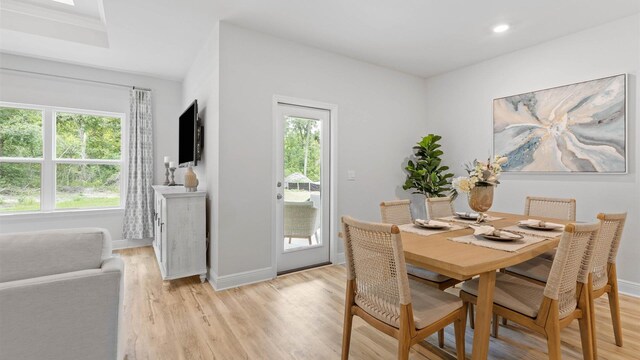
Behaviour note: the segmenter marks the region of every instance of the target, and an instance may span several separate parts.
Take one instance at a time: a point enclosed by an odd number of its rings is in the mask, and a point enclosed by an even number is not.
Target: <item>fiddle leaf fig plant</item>
[[[428,197],[445,197],[447,192],[452,192],[451,180],[455,174],[446,171],[450,168],[442,165],[440,156],[443,155],[443,151],[438,149],[442,146],[438,142],[443,137],[433,134],[429,134],[421,139],[413,148],[414,152],[405,169],[407,173],[407,177],[403,187],[404,190],[413,189],[413,194],[422,194]]]

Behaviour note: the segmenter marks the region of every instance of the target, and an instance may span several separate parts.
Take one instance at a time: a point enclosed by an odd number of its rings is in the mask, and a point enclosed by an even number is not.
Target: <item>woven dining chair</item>
[[[569,198],[554,198],[527,196],[525,203],[524,216],[553,218],[571,221],[576,221],[576,200]],[[530,275],[528,280],[539,280],[541,284],[546,283],[545,270],[548,274],[548,269],[556,253],[556,249],[551,249],[538,256],[529,263],[530,267],[528,271]],[[518,277],[518,269],[507,268],[502,271]],[[507,326],[507,320],[502,318],[502,324]],[[473,312],[472,306],[469,312]]]
[[[383,223],[399,225],[410,224],[414,222],[411,217],[410,204],[410,200],[395,200],[393,201],[385,201],[380,204],[381,218]],[[420,281],[430,286],[443,290],[453,286],[462,281],[410,264],[406,264],[407,274],[414,280]],[[440,348],[444,348],[444,330],[438,331],[438,343]]]
[[[528,216],[552,218],[572,221],[576,221],[576,200],[569,198],[552,198],[542,197],[526,196],[524,215]],[[540,257],[552,260],[555,254],[555,248],[540,255]]]
[[[451,197],[435,197],[431,198],[427,197],[425,201],[427,212],[429,219],[435,219],[453,216],[455,213]]]
[[[530,216],[536,216],[574,221],[576,220],[576,203],[575,199],[563,198],[553,198],[541,197],[527,196],[525,203],[525,207],[524,214]]]
[[[578,318],[584,359],[593,359],[592,313],[590,307],[588,288],[594,245],[598,239],[599,223],[591,224],[566,224],[546,285],[542,286],[505,273],[497,273],[494,292],[493,321],[494,330],[497,329],[497,315],[508,319],[528,328],[546,337],[548,346],[548,355],[550,359],[561,359],[561,351],[560,330],[570,325],[574,319]],[[465,303],[477,303],[478,278],[463,283],[460,296]]]
[[[594,300],[600,297],[606,293],[608,295],[609,305],[613,327],[615,343],[619,347],[623,346],[622,332],[616,266],[616,259],[627,215],[626,213],[612,214],[607,214],[601,213],[597,216],[601,223],[600,234],[600,238],[594,249],[594,256],[591,267],[591,287],[590,306],[592,313],[592,318],[595,319],[595,315]],[[594,357],[597,358],[597,351],[595,321],[593,321],[594,353]]]
[[[392,201],[383,201],[380,205],[381,217],[383,223],[390,224],[400,225],[409,224],[413,223],[410,207],[410,200],[394,200]]]
[[[409,279],[406,272],[406,266],[399,228],[395,225],[362,222],[349,217],[342,217],[342,224],[347,266],[347,278],[342,349],[342,359],[348,359],[350,344],[353,316],[357,315],[373,327],[399,340],[397,359],[408,359],[411,346],[421,341],[428,336],[453,323],[456,336],[456,350],[458,359],[465,359],[465,335],[466,307],[458,297]]]
[[[616,267],[615,263],[620,242],[626,219],[626,213],[612,214],[599,213],[597,217],[600,221],[600,232],[593,250],[593,258],[591,268],[591,279],[588,286],[591,290],[590,303],[591,312],[596,312],[592,302],[606,293],[608,296],[616,346],[622,346],[622,335]],[[537,257],[521,264],[509,268],[509,274],[543,285],[547,282],[552,265],[551,261]],[[597,358],[595,323],[593,320],[594,352]],[[595,320],[595,313],[593,313],[591,318]]]

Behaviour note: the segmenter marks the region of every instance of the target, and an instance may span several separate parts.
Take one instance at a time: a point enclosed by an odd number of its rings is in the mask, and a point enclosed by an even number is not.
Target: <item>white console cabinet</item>
[[[155,234],[153,244],[156,257],[163,280],[168,280],[186,277],[194,275],[200,275],[200,280],[204,281],[206,277],[206,232],[205,225],[206,209],[205,205],[206,195],[205,191],[187,192],[183,186],[166,186],[156,185],[152,187],[155,191]]]

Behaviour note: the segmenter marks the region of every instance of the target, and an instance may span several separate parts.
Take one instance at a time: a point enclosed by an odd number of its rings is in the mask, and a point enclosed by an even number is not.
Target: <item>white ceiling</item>
[[[640,0],[537,0],[533,1],[489,0],[478,1],[464,0],[348,0],[303,1],[299,0],[106,0],[104,6],[109,48],[99,47],[6,29],[0,29],[0,51],[145,74],[178,80],[182,79],[197,52],[217,21],[221,20],[369,62],[426,77],[458,68],[640,12]],[[491,28],[502,21],[511,24],[511,30],[502,34],[493,34]],[[34,4],[51,1],[56,10],[64,6],[49,0],[26,0]]]

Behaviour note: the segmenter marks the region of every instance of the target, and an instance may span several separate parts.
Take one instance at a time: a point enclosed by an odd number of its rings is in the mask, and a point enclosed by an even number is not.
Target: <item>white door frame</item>
[[[330,174],[329,239],[329,261],[334,264],[339,262],[337,250],[337,236],[338,232],[337,209],[337,130],[338,106],[333,104],[281,95],[274,95],[273,100],[272,111],[273,131],[272,138],[274,142],[272,157],[272,169],[275,169],[277,162],[277,147],[275,143],[278,138],[277,131],[278,127],[276,122],[280,120],[277,115],[278,113],[278,104],[282,104],[314,108],[325,110],[329,111],[330,131],[330,164],[329,168]],[[277,227],[274,225],[272,234],[271,251],[271,267],[273,279],[277,276],[277,241],[283,241],[277,237]],[[276,207],[277,203],[277,195],[279,190],[276,185],[278,180],[278,173],[274,170],[272,174],[272,225],[277,221]]]

